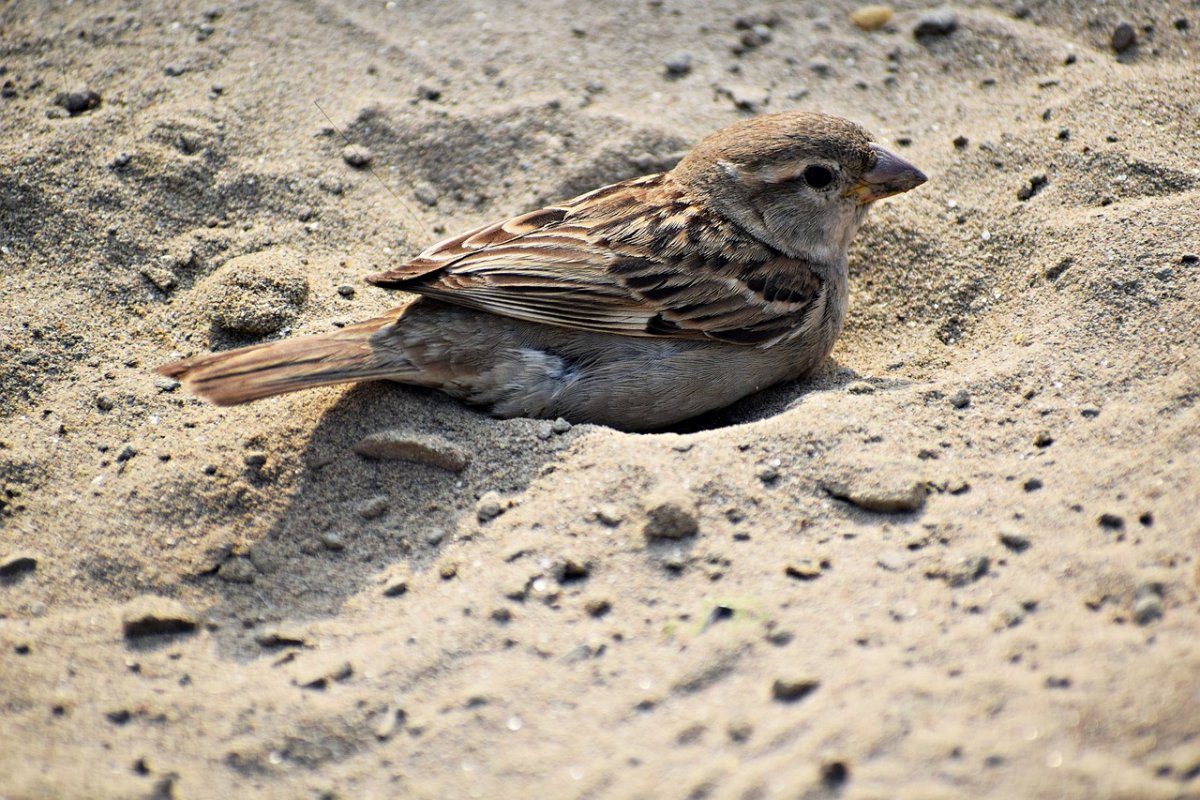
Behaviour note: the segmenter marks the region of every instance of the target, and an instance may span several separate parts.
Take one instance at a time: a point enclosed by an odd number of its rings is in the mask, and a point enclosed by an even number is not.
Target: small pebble
[[[368,499],[358,506],[357,512],[360,517],[366,520],[372,520],[381,517],[388,511],[389,506],[388,497],[379,495]]]
[[[751,87],[735,85],[725,87],[721,90],[732,102],[737,109],[750,113],[760,113],[769,102],[769,92],[765,89],[757,87]]]
[[[295,684],[303,688],[318,690],[323,690],[332,682],[341,682],[353,676],[353,665],[348,661],[336,661],[332,663],[320,662],[302,665],[297,671],[294,680]]]
[[[0,559],[0,579],[11,581],[19,577],[35,571],[38,563],[38,557],[29,553],[16,553]]]
[[[926,492],[925,485],[900,475],[882,474],[860,474],[847,479],[836,479],[824,481],[822,485],[831,496],[864,510],[879,513],[906,513],[918,510],[925,504]]]
[[[665,59],[663,62],[667,75],[673,77],[681,77],[690,73],[693,67],[693,59],[690,53],[681,52],[672,55]]]
[[[756,476],[763,484],[771,484],[777,481],[780,475],[778,467],[772,464],[765,464],[759,466],[756,472]]]
[[[493,490],[484,493],[477,502],[475,508],[476,516],[479,522],[487,522],[499,516],[506,510],[501,497],[499,493]]]
[[[164,69],[164,74],[170,77],[178,77],[188,72],[190,68],[187,64],[178,62],[176,63],[168,64]]]
[[[535,433],[537,438],[544,441],[550,439],[553,435],[553,431],[550,423],[545,421],[538,423]]]
[[[266,453],[261,451],[252,451],[243,456],[243,465],[249,469],[255,471],[260,470],[266,465],[268,458]]]
[[[409,585],[407,577],[401,576],[397,576],[389,579],[384,585],[382,594],[386,597],[392,598],[401,596],[408,593]]]
[[[1030,199],[1044,188],[1048,183],[1047,176],[1043,173],[1039,173],[1031,177],[1027,186],[1022,187],[1017,191],[1017,196],[1020,201],[1026,201]]]
[[[694,501],[684,491],[661,491],[648,497],[645,502],[647,521],[643,530],[645,537],[650,540],[659,539],[677,540],[696,535],[698,531],[698,520],[696,514]]]
[[[954,32],[958,26],[958,19],[954,12],[948,9],[940,9],[921,15],[913,29],[914,36],[918,38],[941,36],[946,36]]]
[[[785,566],[784,572],[787,577],[802,581],[810,581],[820,577],[823,572],[821,563],[812,559],[800,559]]]
[[[1001,531],[998,535],[998,539],[1002,545],[1011,551],[1017,553],[1025,552],[1031,545],[1031,540],[1026,536],[1015,532],[1007,531]]]
[[[65,109],[70,116],[76,116],[96,108],[101,104],[101,95],[89,89],[80,89],[67,92],[61,92],[54,99],[55,104]]]
[[[613,606],[609,600],[602,598],[594,598],[588,600],[585,605],[585,610],[590,616],[598,618],[607,614]]]
[[[342,157],[346,164],[356,169],[364,169],[372,162],[373,155],[369,149],[361,145],[351,144],[342,149]]]
[[[1136,589],[1133,605],[1134,620],[1140,625],[1146,625],[1163,616],[1162,592],[1162,585],[1157,583],[1145,583]]]
[[[965,389],[960,389],[951,395],[949,399],[950,404],[956,409],[963,409],[970,405],[971,402],[969,393]]]
[[[354,298],[356,294],[356,289],[353,285],[347,284],[342,284],[337,287],[337,293],[342,297],[348,299]]]
[[[854,381],[846,386],[846,391],[851,394],[858,395],[874,394],[877,388],[871,383],[864,381]]]
[[[108,395],[98,395],[95,400],[96,407],[101,411],[106,412],[111,411],[115,405],[113,400]]]
[[[1124,529],[1125,525],[1124,519],[1121,516],[1109,513],[1103,513],[1098,519],[1098,523],[1101,528],[1112,531],[1119,531]]]
[[[940,564],[931,567],[925,572],[926,577],[943,579],[950,587],[961,587],[974,582],[987,574],[990,564],[989,558],[983,554],[979,556],[965,557],[950,565]]]
[[[1111,36],[1111,46],[1114,51],[1118,53],[1123,53],[1135,45],[1137,41],[1137,32],[1133,25],[1126,21],[1118,23]]]
[[[569,432],[572,428],[571,423],[560,417],[551,422],[551,428],[554,433],[560,435]]]
[[[344,538],[339,532],[333,531],[327,531],[319,535],[319,540],[324,547],[333,551],[340,551],[344,549],[346,545]]]
[[[128,602],[123,608],[121,616],[122,631],[127,639],[134,639],[150,635],[188,633],[195,630],[200,621],[197,614],[177,601],[169,598],[152,595],[144,595]]]
[[[820,680],[809,677],[785,677],[775,679],[771,688],[772,698],[777,701],[790,703],[799,701],[813,693],[820,685]]]
[[[309,638],[302,629],[280,626],[271,626],[258,631],[255,636],[255,640],[260,646],[267,647],[300,646],[307,646],[311,643]]]
[[[238,584],[253,584],[257,577],[257,569],[249,559],[236,556],[221,564],[217,572],[218,577],[227,583]]]
[[[593,511],[596,519],[606,526],[616,528],[622,521],[624,516],[620,509],[614,505],[610,504],[602,504]]]
[[[1053,444],[1055,440],[1049,432],[1041,431],[1035,435],[1034,442],[1035,446],[1039,448],[1046,448]]]
[[[892,8],[887,5],[867,5],[857,9],[850,14],[850,18],[853,24],[864,31],[874,31],[880,29],[892,19],[894,13]]]
[[[359,441],[353,449],[361,456],[376,459],[391,459],[431,465],[453,472],[460,472],[467,466],[469,459],[467,452],[443,437],[427,434],[413,434],[396,428],[370,434]]]

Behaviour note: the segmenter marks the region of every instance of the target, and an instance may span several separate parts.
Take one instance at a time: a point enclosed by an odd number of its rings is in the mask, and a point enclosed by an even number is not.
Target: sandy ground
[[[929,7],[903,2],[886,28],[862,32],[848,18],[854,4],[695,2],[245,2],[218,4],[26,1],[0,7],[0,798],[413,797],[1200,798],[1200,8],[1194,1],[976,3],[943,8],[957,28],[914,36]],[[179,355],[354,322],[399,300],[360,281],[448,233],[672,164],[691,142],[748,112],[814,108],[856,119],[931,175],[928,185],[878,206],[851,252],[852,314],[832,361],[818,374],[672,432],[645,436],[526,420],[496,421],[434,394],[384,384],[322,390],[222,411],[195,401],[151,370]],[[423,462],[366,458],[354,450],[365,435],[433,438]],[[665,508],[698,527],[692,536],[662,540],[651,512]],[[1137,42],[1118,54],[1112,32],[1127,19]],[[368,151],[369,169],[347,163],[347,140]]]

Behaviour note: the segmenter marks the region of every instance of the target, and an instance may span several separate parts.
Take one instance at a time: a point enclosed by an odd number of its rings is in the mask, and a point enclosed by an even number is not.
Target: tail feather
[[[338,383],[394,377],[401,371],[393,359],[383,357],[372,345],[372,336],[382,328],[394,322],[394,317],[382,317],[341,329],[331,333],[296,338],[192,357],[157,368],[159,374],[179,380],[189,391],[217,405],[230,406],[289,392]]]

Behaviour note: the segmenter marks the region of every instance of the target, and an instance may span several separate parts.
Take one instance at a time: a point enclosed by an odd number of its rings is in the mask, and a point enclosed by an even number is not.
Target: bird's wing
[[[658,175],[603,188],[565,203],[477,229],[438,244],[399,268],[368,277],[371,283],[530,322],[613,334],[711,340],[767,346],[803,330],[821,316],[827,294],[824,281],[804,260],[788,257],[749,237],[715,214],[689,202]]]

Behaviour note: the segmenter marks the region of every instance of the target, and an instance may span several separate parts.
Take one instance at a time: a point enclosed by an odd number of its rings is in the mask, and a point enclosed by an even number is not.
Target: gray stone
[[[357,509],[359,516],[366,520],[371,520],[376,519],[384,515],[388,509],[388,497],[380,495],[368,499],[360,504]]]
[[[469,462],[468,453],[441,436],[409,433],[398,429],[391,429],[370,434],[358,442],[354,448],[355,452],[367,458],[400,460],[431,465],[453,472],[461,472]]]
[[[1135,27],[1130,23],[1126,21],[1122,21],[1117,25],[1113,31],[1110,42],[1114,51],[1118,53],[1123,53],[1132,47],[1137,43],[1137,33]]]
[[[846,479],[827,480],[823,484],[826,491],[832,496],[867,511],[882,513],[906,513],[916,511],[923,507],[926,497],[926,489],[923,483],[899,476],[863,474]]]
[[[356,169],[363,169],[369,166],[373,158],[373,154],[366,146],[352,144],[345,147],[342,152],[342,157],[346,164]]]

